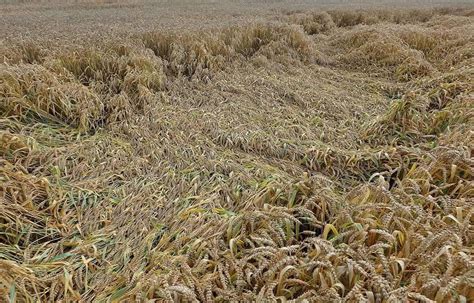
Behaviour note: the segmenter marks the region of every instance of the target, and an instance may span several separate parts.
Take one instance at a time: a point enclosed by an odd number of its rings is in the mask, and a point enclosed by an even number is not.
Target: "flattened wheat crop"
[[[474,300],[474,19],[471,9],[340,10],[287,12],[265,21],[208,29],[173,31],[149,27],[125,36],[60,41],[31,37],[7,38],[0,46],[0,280],[0,302],[218,302],[469,302]]]

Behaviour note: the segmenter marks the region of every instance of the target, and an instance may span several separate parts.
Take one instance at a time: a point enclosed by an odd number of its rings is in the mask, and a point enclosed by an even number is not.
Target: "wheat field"
[[[63,1],[6,1],[1,7],[0,80],[0,302],[474,302],[474,5],[420,5],[411,7],[381,5],[319,4],[307,2],[220,2]]]

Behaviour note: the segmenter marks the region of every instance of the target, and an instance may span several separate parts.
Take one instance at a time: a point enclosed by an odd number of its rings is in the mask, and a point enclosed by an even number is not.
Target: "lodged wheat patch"
[[[264,21],[207,29],[172,31],[148,27],[126,35],[78,40],[71,37],[58,41],[29,37],[13,39],[0,45],[0,279],[0,301],[23,302],[287,302],[470,302],[474,296],[473,224],[474,220],[474,159],[473,22],[472,9],[438,9],[292,11]]]

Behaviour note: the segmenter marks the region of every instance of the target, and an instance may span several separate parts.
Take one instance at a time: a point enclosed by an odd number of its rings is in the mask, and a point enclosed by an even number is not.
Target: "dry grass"
[[[339,11],[291,12],[269,21],[209,30],[175,32],[150,30],[100,41],[14,39],[0,46],[0,214],[0,296],[2,301],[30,302],[123,301],[235,302],[240,301],[351,302],[470,302],[474,297],[473,220],[474,186],[473,17],[470,9]]]

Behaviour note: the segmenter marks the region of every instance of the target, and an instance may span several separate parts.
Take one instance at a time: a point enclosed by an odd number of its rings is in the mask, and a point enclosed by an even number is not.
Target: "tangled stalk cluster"
[[[17,41],[0,49],[3,60],[0,71],[0,298],[14,302],[59,301],[152,301],[211,302],[248,301],[347,302],[466,302],[474,298],[473,222],[474,218],[474,139],[473,74],[474,24],[471,10],[290,12],[266,23],[195,32],[146,32],[113,42],[85,41],[81,44],[48,45],[48,41]]]

